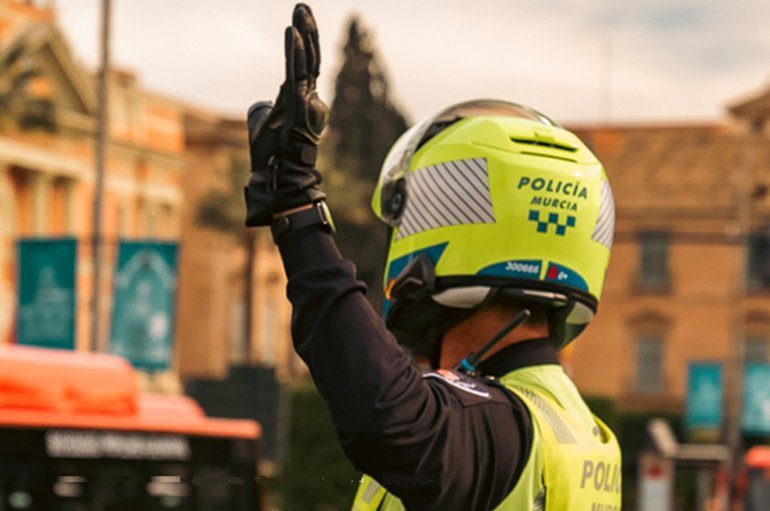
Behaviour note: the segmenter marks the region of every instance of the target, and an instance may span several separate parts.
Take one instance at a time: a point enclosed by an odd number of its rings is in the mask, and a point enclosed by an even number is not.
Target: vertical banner
[[[16,335],[18,344],[63,349],[75,349],[76,297],[76,274],[77,244],[75,238],[44,239],[37,238],[18,240],[18,309]]]
[[[743,398],[742,429],[746,434],[764,436],[770,434],[770,364],[764,363],[750,363],[745,366],[743,389]]]
[[[110,341],[110,351],[127,359],[137,368],[149,371],[161,371],[170,367],[174,330],[176,287],[177,247],[176,243],[144,242],[132,242],[120,241],[119,246],[114,291]]]
[[[718,430],[722,427],[723,411],[724,370],[721,363],[697,362],[691,362],[688,367],[687,394],[685,420],[685,427],[689,430]]]

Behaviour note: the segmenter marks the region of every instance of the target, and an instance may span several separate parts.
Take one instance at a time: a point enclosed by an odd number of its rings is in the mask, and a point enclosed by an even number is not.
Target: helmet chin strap
[[[473,374],[477,365],[486,353],[512,331],[525,322],[531,317],[531,312],[525,308],[520,311],[514,318],[477,352],[473,352],[461,360],[453,369],[453,370],[467,374]]]

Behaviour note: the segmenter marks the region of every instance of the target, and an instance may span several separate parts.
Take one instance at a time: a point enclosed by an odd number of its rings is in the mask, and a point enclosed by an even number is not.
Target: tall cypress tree
[[[348,23],[348,37],[343,49],[344,61],[337,77],[329,127],[321,149],[321,163],[327,177],[326,188],[329,192],[329,200],[337,227],[337,240],[344,254],[356,263],[360,277],[370,287],[369,300],[379,306],[383,264],[387,247],[386,230],[374,216],[369,206],[380,168],[389,148],[407,127],[406,119],[389,98],[389,86],[371,38],[355,15]]]

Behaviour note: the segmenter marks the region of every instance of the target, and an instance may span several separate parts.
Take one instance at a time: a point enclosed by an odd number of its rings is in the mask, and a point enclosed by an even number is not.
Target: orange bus
[[[60,351],[14,346],[0,347],[0,511],[144,511],[163,510],[208,511],[259,510],[260,502],[256,474],[260,428],[256,421],[208,418],[193,399],[181,396],[153,395],[139,392],[136,373],[124,359],[110,355]]]

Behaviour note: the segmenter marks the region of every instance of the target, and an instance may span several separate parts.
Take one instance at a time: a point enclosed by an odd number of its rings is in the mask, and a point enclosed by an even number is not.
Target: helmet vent
[[[526,144],[531,146],[546,147],[552,149],[562,150],[568,152],[573,153],[577,151],[576,147],[554,142],[549,141],[532,139],[526,138],[517,138],[511,137],[511,140],[516,143],[522,144]]]
[[[533,156],[544,157],[549,158],[576,163],[578,161],[572,158],[571,158],[536,152],[528,151],[522,151],[521,154]]]

